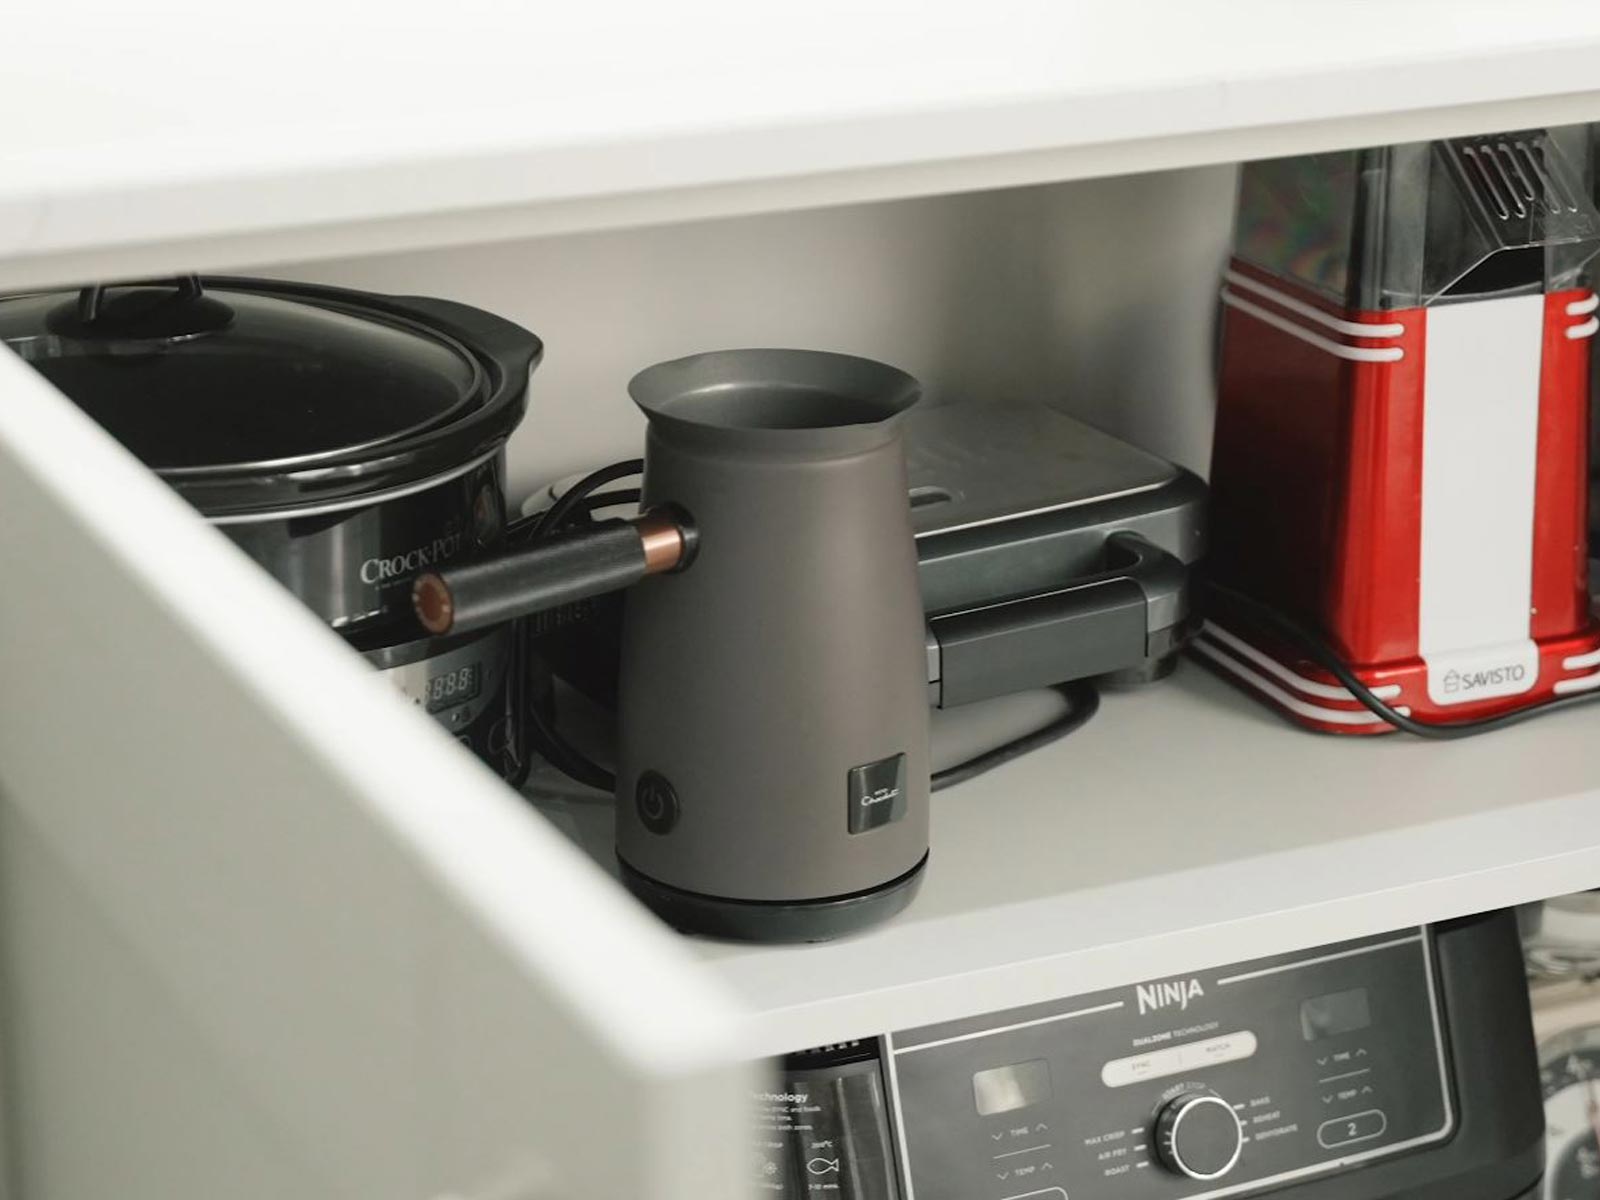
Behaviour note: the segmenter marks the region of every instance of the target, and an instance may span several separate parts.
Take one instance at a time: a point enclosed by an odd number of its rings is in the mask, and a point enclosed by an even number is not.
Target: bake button
[[[1327,1150],[1380,1137],[1387,1129],[1386,1115],[1380,1110],[1373,1109],[1322,1122],[1317,1131],[1318,1143]]]

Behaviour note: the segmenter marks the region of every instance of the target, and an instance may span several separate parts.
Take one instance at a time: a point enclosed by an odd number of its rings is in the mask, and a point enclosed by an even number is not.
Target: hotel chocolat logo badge
[[[868,808],[885,803],[891,803],[901,795],[901,789],[897,787],[880,787],[871,792],[862,795],[859,802],[862,808]]]
[[[1140,1016],[1152,1011],[1174,1006],[1186,1011],[1189,1001],[1203,997],[1205,992],[1198,978],[1185,979],[1137,986],[1136,991]]]

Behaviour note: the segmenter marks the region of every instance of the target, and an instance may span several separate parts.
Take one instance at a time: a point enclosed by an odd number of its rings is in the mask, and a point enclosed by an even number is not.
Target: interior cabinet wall
[[[922,378],[934,403],[963,397],[1051,402],[1201,471],[1209,456],[1212,345],[1218,276],[1226,250],[1236,169],[1224,166],[1047,186],[374,257],[276,266],[262,273],[390,292],[440,295],[473,303],[524,323],[547,342],[525,421],[511,445],[512,490],[519,496],[545,480],[637,453],[644,425],[624,393],[629,376],[652,361],[731,346],[796,345],[859,353],[893,362]]]

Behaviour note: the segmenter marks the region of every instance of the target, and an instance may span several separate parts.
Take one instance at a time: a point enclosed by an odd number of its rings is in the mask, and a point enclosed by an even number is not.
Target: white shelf
[[[1106,696],[1101,713],[1078,734],[934,799],[932,856],[922,893],[903,915],[859,937],[808,947],[752,947],[697,941],[703,961],[756,1011],[763,1048],[775,1052],[959,1017],[1262,956],[1600,885],[1600,760],[1594,753],[1596,710],[1554,715],[1482,738],[1442,744],[1404,738],[1338,739],[1297,730],[1187,661],[1173,679],[1144,691]],[[598,812],[585,837],[602,861],[610,855]]]
[[[207,268],[999,186],[1600,116],[1600,8],[1580,0],[1352,5],[1342,0],[1165,0],[1119,5],[1087,0],[1002,0],[978,5],[899,0],[819,0],[779,7],[723,0],[647,5],[608,0],[572,5],[511,4],[493,0],[372,5],[338,0],[227,8],[186,0],[133,10],[112,0],[64,0],[8,22],[0,60],[0,105],[11,117],[0,151],[0,284],[15,286],[179,266]]]

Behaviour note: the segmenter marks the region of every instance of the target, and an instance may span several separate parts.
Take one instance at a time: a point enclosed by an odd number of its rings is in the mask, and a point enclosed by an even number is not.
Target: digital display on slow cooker
[[[483,677],[482,664],[474,662],[430,679],[425,686],[424,705],[429,714],[470,701],[478,695],[482,687]]]

